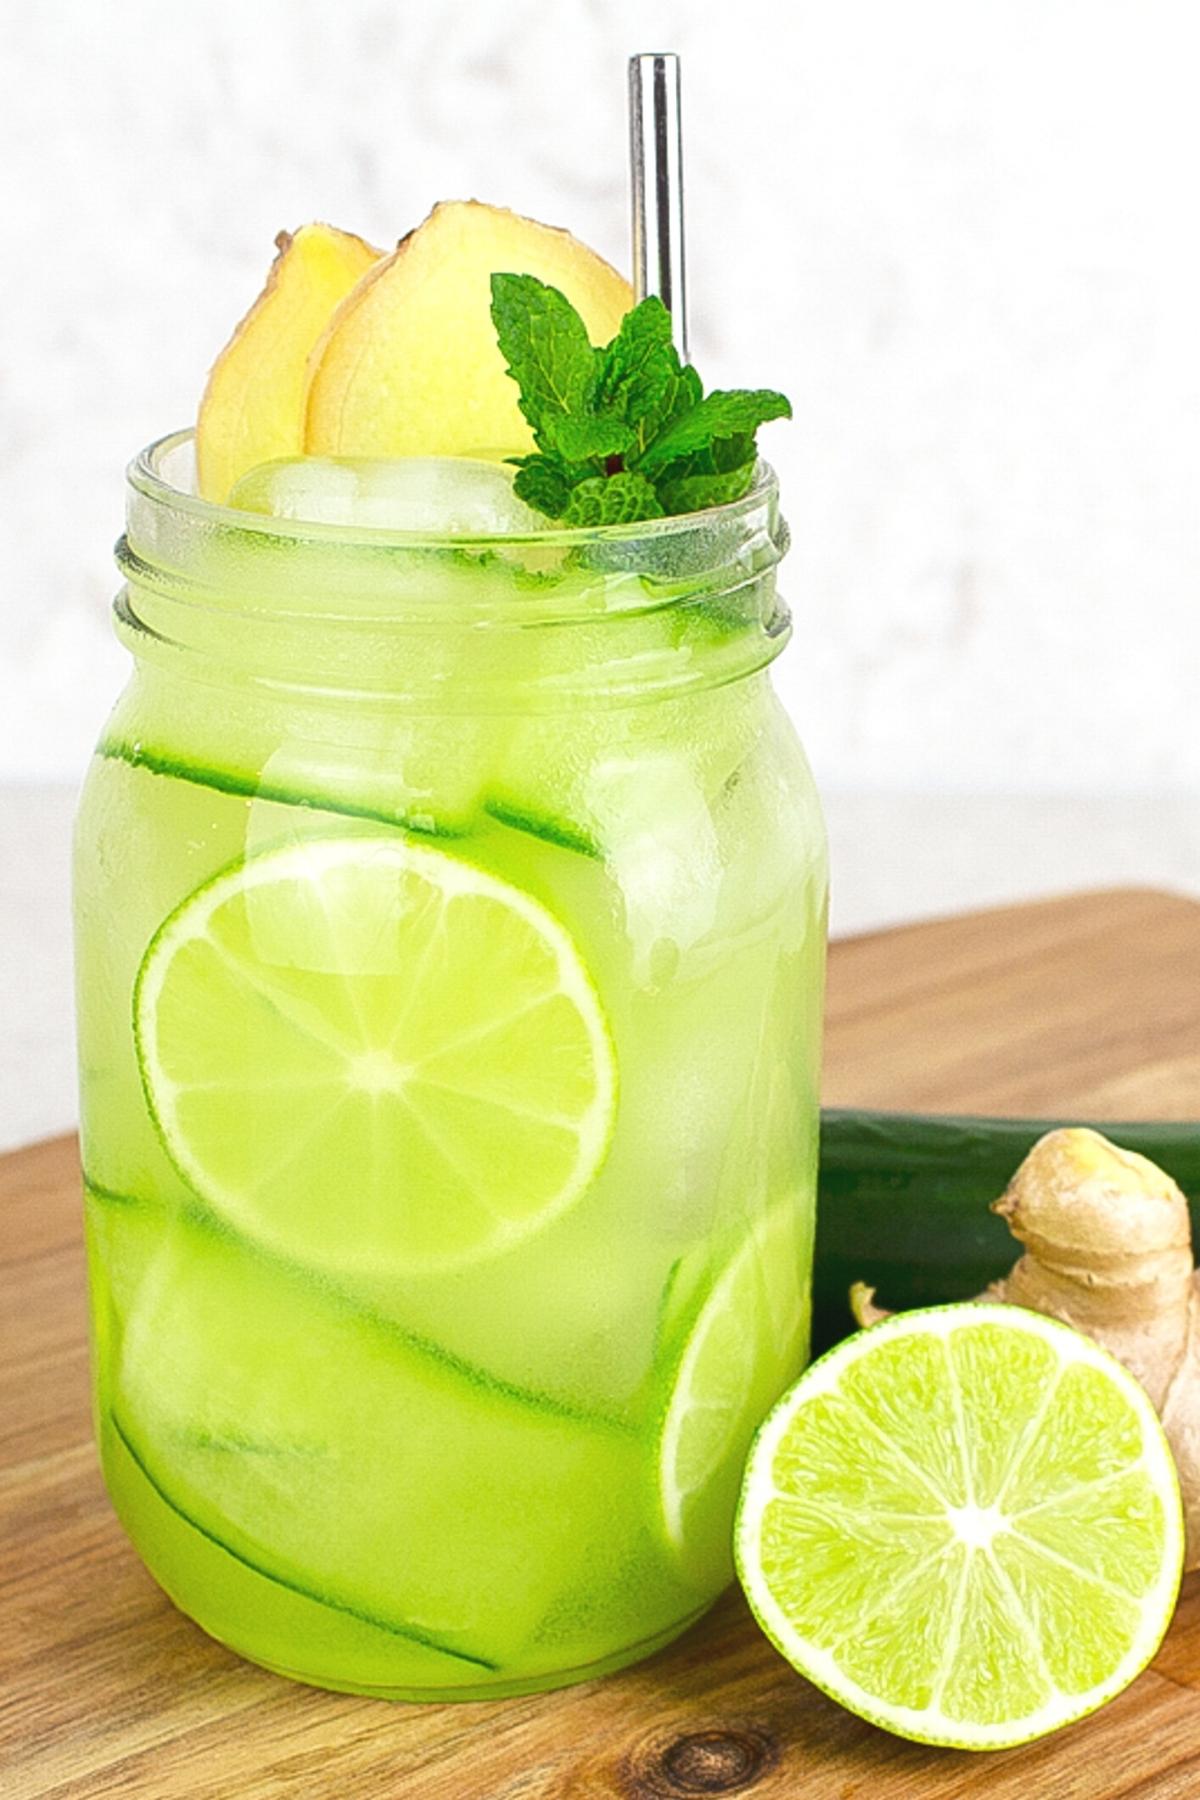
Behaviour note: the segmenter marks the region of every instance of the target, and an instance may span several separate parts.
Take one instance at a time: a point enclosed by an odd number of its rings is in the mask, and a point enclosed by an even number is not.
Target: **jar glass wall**
[[[645,1655],[694,1620],[729,1580],[732,1507],[752,1430],[806,1357],[826,888],[824,834],[808,768],[766,673],[789,629],[775,583],[784,534],[769,470],[745,500],[702,514],[600,531],[444,541],[257,518],[194,499],[185,433],[134,464],[116,624],[135,669],[98,746],[77,825],[76,889],[82,1118],[98,1431],[109,1492],[155,1579],[207,1631],[250,1658],[313,1683],[412,1698],[511,1693],[581,1679]]]

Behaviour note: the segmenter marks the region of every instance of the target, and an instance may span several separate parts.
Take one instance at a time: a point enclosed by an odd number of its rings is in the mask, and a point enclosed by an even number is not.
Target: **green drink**
[[[774,584],[781,531],[771,478],[730,508],[630,529],[449,545],[238,514],[183,493],[187,440],[172,440],[134,468],[118,627],[137,669],[106,730],[84,794],[77,860],[83,1127],[99,1434],[113,1502],[151,1571],[182,1608],[244,1655],[316,1683],[405,1696],[504,1693],[580,1678],[639,1656],[684,1628],[727,1583],[732,1505],[751,1431],[805,1357],[825,888],[821,826],[806,767],[763,671],[787,635]]]
[[[668,316],[566,235],[475,204],[442,208],[391,259],[326,226],[284,240],[268,289],[213,371],[197,431],[162,441],[132,467],[116,627],[136,666],[99,745],[78,821],[76,880],[83,1139],[98,1435],[112,1501],[148,1568],[176,1603],[216,1638],[267,1667],[320,1685],[406,1698],[481,1697],[554,1686],[632,1662],[687,1627],[731,1579],[733,1508],[752,1431],[807,1356],[826,881],[823,830],[810,775],[766,672],[788,635],[775,577],[786,534],[753,431],[788,405],[769,390],[705,394],[671,346]],[[451,455],[469,430],[516,447],[518,463]],[[596,325],[537,275],[566,278]]]

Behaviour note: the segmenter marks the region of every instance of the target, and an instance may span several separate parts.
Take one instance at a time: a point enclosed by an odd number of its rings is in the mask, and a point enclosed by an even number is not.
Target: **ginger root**
[[[993,1209],[1026,1249],[1007,1277],[993,1284],[978,1298],[1020,1305],[1058,1319],[1088,1335],[1118,1358],[1144,1386],[1163,1422],[1179,1474],[1187,1529],[1187,1568],[1200,1566],[1200,1276],[1195,1268],[1187,1201],[1175,1182],[1146,1157],[1118,1148],[1096,1130],[1074,1128],[1051,1131],[1034,1145]],[[851,1290],[851,1307],[859,1326],[871,1325],[888,1314],[874,1305],[874,1290],[858,1282]]]

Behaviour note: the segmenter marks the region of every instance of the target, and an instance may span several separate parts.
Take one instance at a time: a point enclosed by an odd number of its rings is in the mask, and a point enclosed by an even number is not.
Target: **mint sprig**
[[[509,373],[519,386],[521,410],[533,432],[537,451],[519,459],[514,491],[524,502],[547,516],[572,526],[632,522],[697,510],[739,498],[752,486],[757,460],[755,434],[760,423],[792,415],[788,399],[773,390],[715,390],[706,396],[694,368],[682,364],[672,342],[670,316],[658,298],[647,298],[625,315],[616,337],[604,348],[592,347],[582,318],[562,293],[529,275],[500,273],[491,277],[492,317]]]

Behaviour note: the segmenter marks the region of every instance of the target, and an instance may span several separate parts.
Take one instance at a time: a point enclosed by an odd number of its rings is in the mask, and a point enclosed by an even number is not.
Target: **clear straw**
[[[688,361],[684,243],[679,56],[671,52],[633,55],[629,61],[629,99],[634,287],[637,300],[656,294],[671,314],[673,339],[682,361]]]

